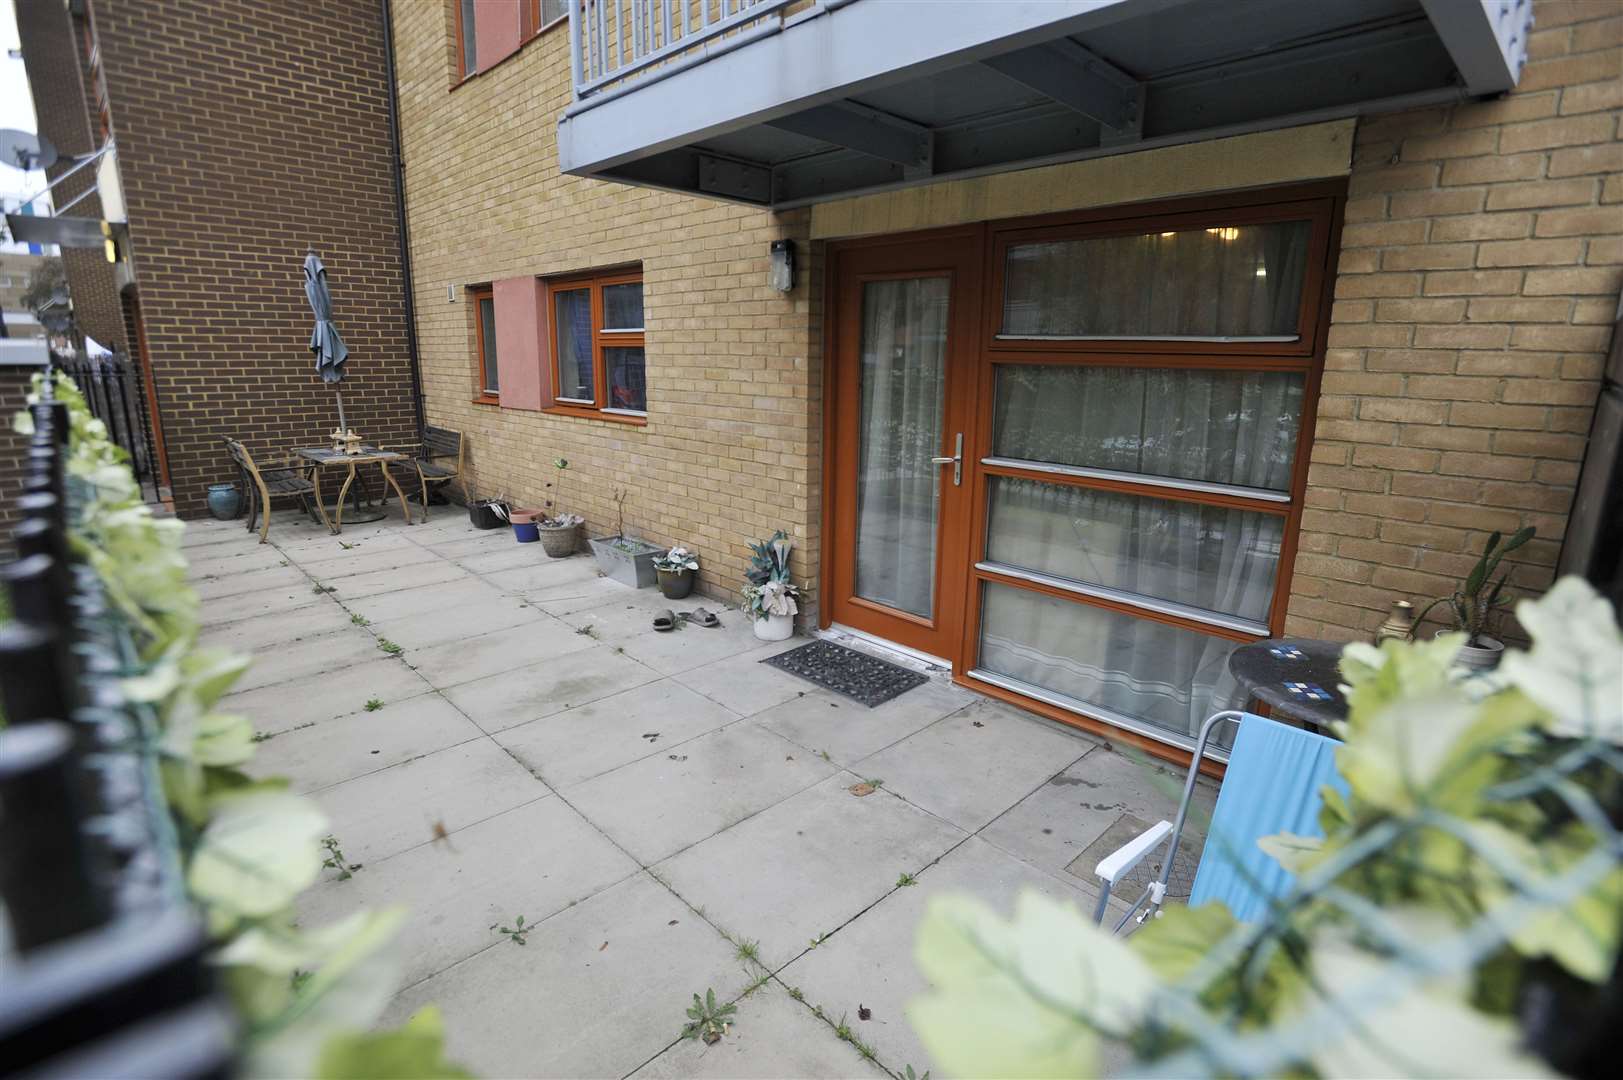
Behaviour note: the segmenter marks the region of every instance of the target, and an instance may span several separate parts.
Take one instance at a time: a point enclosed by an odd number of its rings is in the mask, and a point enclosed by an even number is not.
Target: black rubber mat
[[[816,641],[767,658],[761,661],[870,707],[884,703],[928,681],[927,676],[840,645],[825,641]]]

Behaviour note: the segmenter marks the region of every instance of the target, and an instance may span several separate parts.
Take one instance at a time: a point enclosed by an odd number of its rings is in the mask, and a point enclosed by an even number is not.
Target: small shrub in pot
[[[668,599],[684,599],[691,593],[699,566],[697,557],[683,547],[673,546],[666,554],[653,560],[661,593]]]
[[[757,639],[769,641],[785,640],[793,634],[793,616],[798,613],[798,588],[790,581],[789,558],[793,542],[779,529],[770,540],[750,543],[753,555],[742,594],[745,609],[754,620],[752,628]]]
[[[570,465],[567,459],[559,457],[554,459],[555,479],[547,485],[550,492],[534,520],[543,548],[548,556],[554,558],[564,558],[574,554],[578,544],[578,531],[584,520],[580,515],[557,513],[563,475]]]
[[[1528,525],[1505,539],[1498,530],[1491,534],[1479,559],[1459,588],[1449,596],[1435,599],[1425,607],[1415,619],[1416,626],[1437,606],[1446,604],[1454,625],[1445,629],[1465,633],[1466,639],[1455,658],[1455,664],[1472,669],[1488,669],[1496,666],[1504,649],[1503,643],[1486,632],[1497,622],[1506,601],[1501,595],[1509,571],[1490,584],[1490,579],[1504,556],[1533,539],[1536,529]]]

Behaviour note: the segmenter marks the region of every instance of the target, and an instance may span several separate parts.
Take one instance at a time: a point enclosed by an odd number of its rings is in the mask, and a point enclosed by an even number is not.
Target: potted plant
[[[753,555],[742,593],[745,608],[753,620],[752,628],[757,639],[767,641],[782,641],[793,635],[793,616],[798,613],[798,588],[790,581],[789,562],[792,543],[780,529],[769,541],[757,541],[750,544]]]
[[[1496,667],[1503,650],[1503,643],[1486,632],[1498,619],[1500,609],[1505,602],[1501,594],[1508,572],[1490,584],[1490,579],[1503,556],[1520,547],[1534,537],[1536,529],[1528,525],[1505,539],[1498,530],[1491,534],[1480,557],[1460,587],[1449,596],[1432,600],[1414,621],[1418,624],[1438,605],[1447,604],[1454,625],[1438,632],[1458,631],[1466,634],[1466,640],[1454,660],[1459,665],[1476,671]]]
[[[544,515],[542,510],[530,509],[512,508],[502,504],[492,507],[492,511],[511,524],[516,541],[520,543],[531,543],[541,539],[537,522]]]
[[[573,555],[577,546],[579,528],[584,519],[578,515],[556,513],[563,475],[569,466],[567,459],[559,457],[554,459],[555,480],[547,485],[551,493],[533,519],[540,539],[548,556],[554,558],[561,558]]]
[[[661,593],[668,599],[684,599],[691,593],[699,566],[697,557],[683,547],[673,546],[669,551],[653,560]]]
[[[623,521],[623,508],[626,492],[622,489],[614,491],[613,499],[616,504],[618,529],[615,534],[588,540],[603,575],[633,588],[643,588],[654,584],[657,576],[653,561],[661,552],[660,547],[625,535]]]
[[[507,522],[511,505],[504,495],[493,499],[470,499],[467,504],[471,524],[476,528],[485,530],[500,528]]]

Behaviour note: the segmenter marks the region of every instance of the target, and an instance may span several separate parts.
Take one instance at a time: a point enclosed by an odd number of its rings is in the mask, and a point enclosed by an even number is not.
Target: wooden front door
[[[961,644],[972,509],[971,446],[982,265],[980,230],[925,239],[847,247],[833,252],[833,328],[827,606],[832,621],[944,659],[954,660]]]

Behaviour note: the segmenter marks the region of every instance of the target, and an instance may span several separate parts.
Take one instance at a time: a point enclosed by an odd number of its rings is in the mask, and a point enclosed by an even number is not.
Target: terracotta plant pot
[[[659,589],[664,597],[675,600],[686,598],[692,591],[696,574],[688,569],[667,570],[656,567]]]
[[[551,558],[564,558],[574,554],[577,547],[579,524],[572,524],[563,526],[535,523],[545,553]]]

